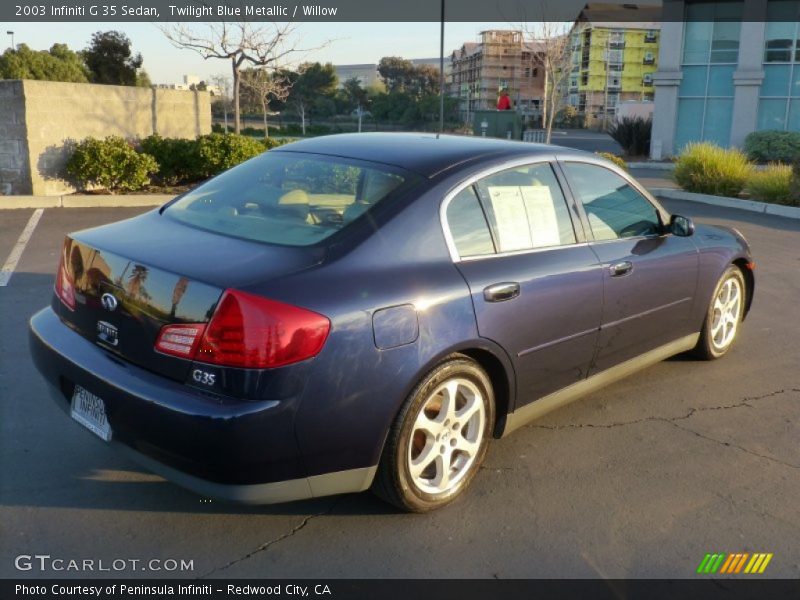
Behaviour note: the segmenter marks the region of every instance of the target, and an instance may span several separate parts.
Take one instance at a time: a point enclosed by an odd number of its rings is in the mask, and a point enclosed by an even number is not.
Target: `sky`
[[[143,65],[153,83],[179,83],[185,74],[196,75],[206,80],[217,74],[231,75],[229,62],[221,60],[203,60],[196,52],[173,47],[154,23],[16,23],[12,26],[0,22],[0,49],[11,45],[10,37],[4,31],[14,28],[14,44],[24,43],[36,50],[48,49],[53,43],[66,43],[73,51],[85,48],[94,32],[115,29],[124,32],[131,40],[134,51],[142,53]],[[376,63],[384,56],[399,56],[410,59],[435,57],[439,55],[439,23],[302,23],[297,32],[302,38],[301,46],[305,48],[325,47],[319,50],[307,52],[301,59],[339,64],[364,63]],[[445,50],[446,56],[466,41],[476,41],[481,30],[511,28],[510,23],[447,23],[445,30]],[[191,26],[202,30],[203,24],[199,23]]]

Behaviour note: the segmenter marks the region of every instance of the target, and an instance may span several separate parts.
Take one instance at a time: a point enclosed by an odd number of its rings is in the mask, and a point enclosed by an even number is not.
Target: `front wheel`
[[[403,406],[389,434],[373,488],[376,494],[385,500],[406,511],[424,512],[439,508],[455,499],[470,483],[482,463],[494,425],[495,413],[492,386],[487,374],[473,360],[459,356],[437,366],[414,389]]]
[[[716,359],[727,353],[737,336],[744,313],[745,295],[745,282],[741,271],[735,266],[730,266],[719,280],[709,306],[698,343],[694,350],[694,354],[700,358],[707,360]]]

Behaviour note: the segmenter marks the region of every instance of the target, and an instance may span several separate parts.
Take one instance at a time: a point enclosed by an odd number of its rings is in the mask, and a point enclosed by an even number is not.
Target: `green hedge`
[[[686,191],[725,196],[737,196],[743,189],[753,173],[754,167],[743,153],[736,149],[723,149],[713,143],[689,143],[677,159],[675,164],[674,177],[677,183]]]
[[[257,139],[242,135],[213,133],[194,139],[164,138],[158,135],[151,135],[134,144],[114,135],[104,139],[87,138],[75,146],[67,164],[67,172],[82,187],[99,186],[112,191],[142,189],[151,179],[165,185],[192,183],[211,177],[265,151],[289,142],[291,140]]]
[[[751,160],[762,163],[779,162],[789,164],[800,157],[800,132],[771,130],[753,132],[747,136],[744,143],[744,150]]]
[[[154,157],[147,153],[139,152],[126,140],[118,136],[110,136],[103,139],[87,138],[75,145],[66,165],[66,171],[81,187],[98,186],[110,191],[128,190],[127,191],[140,189],[150,181],[150,176],[156,173],[159,166]]]
[[[183,182],[197,181],[202,178],[202,164],[198,149],[198,144],[196,140],[173,138],[164,138],[157,134],[146,137],[140,141],[140,147],[142,151],[154,157],[159,166],[157,177],[162,184],[173,185]]]

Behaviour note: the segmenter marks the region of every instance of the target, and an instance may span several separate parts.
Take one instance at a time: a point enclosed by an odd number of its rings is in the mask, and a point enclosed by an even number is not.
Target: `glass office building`
[[[676,154],[690,141],[709,141],[724,146],[741,146],[747,134],[757,130],[772,129],[800,131],[800,0],[744,0],[729,2],[665,2],[658,72],[654,74],[655,104],[651,157],[660,158]]]

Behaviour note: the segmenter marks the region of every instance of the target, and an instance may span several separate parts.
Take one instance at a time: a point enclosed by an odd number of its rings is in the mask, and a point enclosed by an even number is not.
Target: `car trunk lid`
[[[73,234],[65,239],[62,262],[74,300],[72,308],[61,299],[58,303],[58,312],[65,323],[83,336],[123,359],[178,381],[186,381],[193,361],[156,351],[156,341],[164,325],[190,323],[208,323],[225,288],[242,287],[253,281],[269,280],[312,266],[320,261],[319,251],[277,247],[222,236],[169,221],[155,211],[133,219]]]

